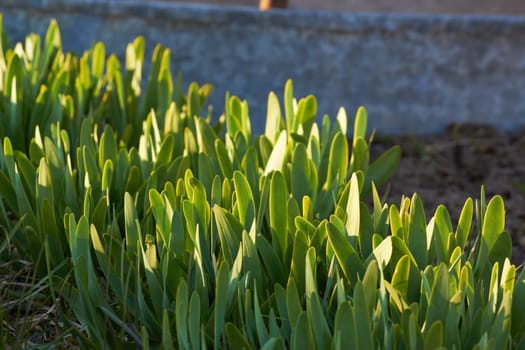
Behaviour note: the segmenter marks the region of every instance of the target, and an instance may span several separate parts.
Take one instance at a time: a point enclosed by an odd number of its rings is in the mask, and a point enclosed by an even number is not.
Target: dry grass
[[[0,267],[0,298],[1,302],[0,315],[0,349],[30,349],[34,348],[43,349],[79,349],[78,345],[71,333],[71,328],[65,325],[59,309],[61,304],[61,300],[54,300],[46,279],[36,279],[32,263],[18,258],[1,260]],[[80,327],[75,322],[67,321],[75,327]]]

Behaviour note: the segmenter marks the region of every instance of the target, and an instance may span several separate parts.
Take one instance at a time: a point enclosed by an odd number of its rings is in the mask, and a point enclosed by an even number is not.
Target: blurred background
[[[0,12],[4,12],[4,27],[15,41],[21,41],[31,31],[44,35],[50,20],[55,17],[60,25],[64,48],[80,53],[98,40],[105,42],[107,49],[123,59],[126,45],[138,35],[146,37],[148,58],[157,42],[170,48],[173,72],[181,72],[184,85],[194,81],[213,84],[216,88],[211,97],[214,118],[221,114],[226,90],[249,101],[254,130],[261,131],[266,113],[266,98],[271,90],[280,95],[287,79],[293,78],[297,97],[313,94],[318,98],[320,117],[325,113],[334,117],[341,105],[351,114],[362,104],[370,110],[370,126],[385,134],[419,134],[440,132],[449,124],[470,122],[493,125],[506,131],[525,126],[525,0],[519,0],[273,0],[133,0],[0,0]],[[257,11],[261,5],[272,5],[288,6],[288,10]]]
[[[321,1],[317,0],[288,0],[288,8],[295,9],[320,10],[345,11],[378,12],[432,13],[469,14],[519,15],[525,13],[525,1],[521,0],[325,0]],[[259,6],[259,0],[195,0],[191,1],[177,0],[162,0],[164,1],[194,3],[202,3],[222,5],[248,6],[253,7]],[[113,0],[116,1],[125,1],[123,0]]]

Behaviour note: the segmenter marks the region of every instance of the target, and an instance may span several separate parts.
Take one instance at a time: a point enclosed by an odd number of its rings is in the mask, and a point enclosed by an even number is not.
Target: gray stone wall
[[[173,70],[181,72],[185,83],[195,80],[200,83],[211,82],[216,86],[211,102],[215,106],[214,115],[221,114],[225,90],[249,100],[252,122],[258,131],[262,130],[268,92],[274,89],[280,96],[286,79],[293,78],[296,96],[313,94],[318,98],[320,115],[326,113],[335,117],[338,107],[343,105],[351,116],[359,105],[365,105],[369,111],[370,124],[380,132],[393,134],[435,132],[454,122],[490,123],[506,130],[525,126],[525,17],[499,17],[341,13],[299,11],[295,10],[260,12],[251,8],[180,4],[165,2],[70,0],[0,0],[0,10],[4,17],[4,24],[13,39],[20,40],[30,31],[44,33],[51,18],[56,18],[61,28],[63,42],[66,49],[80,52],[99,40],[105,41],[107,48],[122,57],[126,44],[138,35],[145,35],[150,53],[158,41],[171,49]]]

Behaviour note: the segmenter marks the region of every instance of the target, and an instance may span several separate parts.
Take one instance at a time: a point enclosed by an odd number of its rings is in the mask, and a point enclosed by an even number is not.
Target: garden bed
[[[430,216],[439,204],[443,204],[449,209],[453,222],[457,222],[464,200],[469,197],[479,198],[481,185],[485,186],[487,198],[499,193],[505,199],[507,229],[512,235],[514,244],[513,251],[513,262],[518,265],[525,262],[525,164],[522,159],[525,148],[525,129],[506,134],[492,127],[469,124],[463,124],[450,127],[442,133],[428,136],[377,137],[371,150],[379,152],[395,144],[401,145],[402,155],[400,166],[390,181],[389,200],[398,204],[402,194],[409,195],[416,192],[420,195]]]
[[[80,57],[64,52],[57,22],[52,21],[43,41],[36,35],[28,36],[24,45],[11,46],[0,25],[0,113],[2,117],[0,159],[0,256],[0,330],[0,348],[23,348],[51,341],[49,348],[65,343],[82,348],[293,348],[439,348],[525,348],[525,315],[520,310],[525,301],[525,271],[508,262],[514,245],[505,225],[505,206],[502,196],[485,197],[483,190],[480,202],[466,201],[459,220],[453,220],[464,198],[449,196],[439,199],[452,210],[440,205],[433,216],[427,216],[420,195],[404,198],[399,206],[390,204],[396,197],[395,187],[387,202],[375,191],[389,180],[400,163],[401,149],[395,145],[370,161],[368,111],[359,107],[354,118],[340,108],[336,118],[318,120],[317,99],[311,95],[294,101],[293,81],[287,80],[282,97],[269,93],[264,134],[252,130],[248,102],[228,93],[222,118],[213,126],[206,102],[212,87],[193,83],[187,88],[171,72],[170,49],[157,45],[147,75],[143,75],[146,41],[140,36],[127,46],[125,62],[107,53],[104,43],[98,43]],[[522,176],[491,174],[492,168],[512,165],[505,147],[519,138],[508,136],[488,144],[495,131],[468,133],[464,127],[453,127],[449,136],[438,136],[439,145],[427,149],[430,142],[379,137],[379,151],[391,142],[403,144],[406,155],[415,154],[415,163],[402,163],[398,177],[415,179],[416,167],[429,170],[457,193],[485,182],[491,193],[513,194]],[[409,182],[403,193],[419,192],[425,198],[424,188],[443,188],[435,178],[426,178],[427,186]],[[487,173],[514,186],[507,190],[493,185]],[[496,153],[498,163],[493,165],[483,155]],[[64,329],[59,339],[53,330]],[[455,176],[466,183],[453,184]],[[457,110],[454,121],[464,114]],[[473,245],[472,234],[480,237]]]

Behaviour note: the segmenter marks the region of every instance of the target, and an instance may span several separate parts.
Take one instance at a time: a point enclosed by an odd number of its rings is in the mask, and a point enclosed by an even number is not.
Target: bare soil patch
[[[372,145],[372,157],[394,144],[399,144],[402,148],[402,158],[399,168],[383,192],[389,187],[388,202],[399,203],[403,194],[409,196],[417,191],[423,201],[428,216],[432,215],[439,204],[445,204],[455,225],[465,200],[469,197],[476,199],[480,197],[481,185],[485,186],[487,201],[494,195],[499,194],[504,198],[506,211],[506,228],[511,234],[514,242],[512,262],[519,265],[525,262],[525,130],[509,133],[501,132],[492,126],[468,125],[453,125],[441,134],[428,136],[376,137]]]

